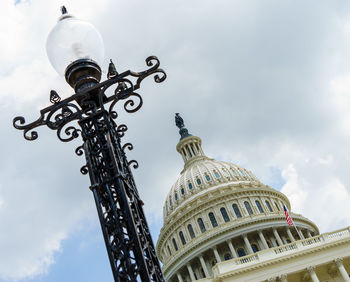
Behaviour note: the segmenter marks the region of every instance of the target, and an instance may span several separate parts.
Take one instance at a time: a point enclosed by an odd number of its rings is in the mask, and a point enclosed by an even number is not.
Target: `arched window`
[[[216,219],[213,213],[211,211],[208,215],[210,219],[212,226],[214,227],[218,226]]]
[[[232,207],[234,211],[237,218],[241,218],[242,217],[241,213],[237,204],[233,204]]]
[[[263,209],[259,201],[257,199],[255,202],[258,209],[260,213],[264,213]]]
[[[196,180],[198,185],[201,185],[201,181],[198,177]]]
[[[214,171],[214,174],[216,178],[220,178],[220,176],[218,172]]]
[[[178,195],[176,191],[175,193],[175,199],[177,202],[178,199]]]
[[[253,214],[253,212],[250,205],[246,200],[244,203],[244,204],[249,215]]]
[[[178,250],[178,248],[175,238],[173,238],[172,241],[173,241],[173,245],[176,251]]]
[[[184,235],[182,231],[180,231],[179,234],[182,244],[185,245],[186,243],[186,241]]]
[[[172,206],[172,199],[173,198],[169,197],[169,202],[171,208]]]
[[[266,241],[269,248],[272,248],[272,245],[270,241]]]
[[[231,255],[232,254],[226,253],[224,256],[224,260],[230,260],[232,258]]]
[[[198,220],[197,221],[201,231],[203,234],[206,230],[203,220],[202,219],[202,218],[198,218]]]
[[[181,187],[181,194],[184,195],[185,191],[184,187],[182,185]]]
[[[256,244],[252,244],[251,246],[254,253],[258,252],[259,250],[257,245]]]
[[[266,199],[265,203],[269,211],[272,212],[272,209],[270,204]]]
[[[244,177],[246,176],[244,172],[241,170],[239,170],[240,174]]]
[[[205,177],[208,182],[211,180],[209,175],[206,174]]]
[[[243,248],[239,248],[237,251],[238,256],[241,257],[245,256],[246,254]]]
[[[191,190],[193,187],[191,182],[188,183],[188,188]]]
[[[225,222],[229,222],[230,220],[226,210],[223,206],[220,210],[223,218]]]
[[[275,205],[278,211],[280,211],[280,209],[279,205],[275,202]]]
[[[191,224],[190,224],[187,226],[190,236],[192,239],[195,238],[195,234]]]
[[[238,176],[236,170],[232,169],[231,170],[234,176]]]

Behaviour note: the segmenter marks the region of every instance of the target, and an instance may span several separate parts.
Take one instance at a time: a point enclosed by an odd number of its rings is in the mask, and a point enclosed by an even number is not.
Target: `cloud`
[[[145,2],[137,1],[93,1],[71,0],[66,7],[74,14],[93,23],[101,32],[105,41],[106,57],[102,70],[106,71],[108,59],[113,58],[119,71],[130,69],[137,71],[146,69],[144,59],[149,55],[157,55],[168,75],[167,81],[159,85],[151,79],[145,80],[140,91],[144,99],[144,106],[137,114],[127,115],[119,108],[120,116],[116,122],[127,124],[129,129],[122,142],[133,142],[135,148],[127,157],[139,160],[140,167],[134,174],[150,222],[159,229],[165,196],[183,168],[183,161],[174,148],[179,138],[174,122],[174,112],[181,112],[189,131],[203,139],[203,148],[207,155],[235,162],[253,171],[264,183],[282,186],[281,190],[290,197],[293,211],[300,212],[316,222],[322,231],[328,231],[350,225],[350,220],[343,208],[349,197],[350,178],[348,174],[350,155],[348,148],[349,141],[350,105],[347,93],[349,88],[350,4],[343,2],[309,1],[304,3],[288,1],[215,1],[195,1],[190,4],[182,0],[170,2],[155,0]],[[45,273],[54,262],[56,253],[66,251],[60,247],[63,240],[75,232],[75,226],[96,213],[88,186],[88,177],[79,175],[79,169],[84,163],[83,158],[74,157],[74,149],[79,143],[62,144],[58,142],[54,132],[45,128],[39,130],[39,141],[25,142],[20,132],[11,128],[11,118],[22,113],[28,122],[37,119],[39,109],[48,105],[49,89],[55,89],[63,98],[73,93],[63,79],[57,76],[46,58],[45,45],[46,37],[58,17],[60,1],[22,1],[16,5],[10,1],[2,4],[0,60],[0,95],[2,99],[0,117],[2,160],[0,166],[0,225],[6,230],[0,233],[0,279],[16,280]]]

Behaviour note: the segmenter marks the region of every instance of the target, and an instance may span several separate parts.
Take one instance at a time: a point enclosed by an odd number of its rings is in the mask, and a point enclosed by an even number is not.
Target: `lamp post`
[[[89,174],[91,184],[90,188],[93,194],[113,275],[115,281],[164,281],[160,266],[142,207],[143,203],[140,199],[130,167],[138,168],[136,160],[128,161],[125,154],[125,149],[132,150],[133,146],[129,143],[122,145],[121,140],[127,129],[126,124],[117,124],[115,121],[118,116],[115,107],[118,103],[122,103],[125,111],[131,113],[138,111],[142,105],[142,97],[136,92],[144,78],[153,75],[155,82],[159,83],[165,80],[166,76],[165,72],[159,68],[160,62],[156,57],[152,56],[146,59],[146,63],[149,68],[141,72],[134,72],[129,70],[119,74],[111,60],[106,80],[101,82],[101,70],[99,65],[103,58],[103,42],[100,34],[91,24],[77,19],[68,13],[65,7],[61,7],[62,14],[58,22],[49,35],[47,42],[47,51],[49,59],[57,72],[64,75],[66,80],[75,89],[75,94],[63,100],[53,89],[50,93],[50,101],[52,105],[40,110],[40,117],[35,121],[26,124],[25,119],[21,116],[14,118],[13,124],[16,129],[23,130],[25,140],[34,140],[38,138],[38,133],[33,130],[40,126],[45,126],[56,131],[59,139],[65,143],[82,136],[83,144],[74,150],[78,156],[85,155],[86,163],[80,170],[84,174]]]

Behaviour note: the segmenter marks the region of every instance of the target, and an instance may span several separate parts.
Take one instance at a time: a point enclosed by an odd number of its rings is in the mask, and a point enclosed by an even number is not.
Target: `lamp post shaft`
[[[135,281],[139,278],[143,281],[163,281],[159,263],[155,253],[155,249],[150,234],[142,207],[143,204],[139,197],[131,171],[124,152],[120,143],[120,134],[116,129],[115,123],[110,117],[107,111],[102,110],[80,121],[84,143],[83,148],[85,153],[91,185],[107,250],[115,281]]]

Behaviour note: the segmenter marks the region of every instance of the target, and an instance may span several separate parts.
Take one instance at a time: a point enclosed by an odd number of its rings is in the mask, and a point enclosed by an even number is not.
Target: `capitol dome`
[[[299,214],[290,212],[296,227],[292,228],[287,224],[284,211],[284,207],[291,211],[290,202],[284,194],[260,182],[258,178],[250,171],[230,162],[218,161],[208,157],[203,152],[201,139],[188,133],[181,117],[176,115],[176,123],[180,130],[180,140],[176,148],[184,160],[184,167],[168,194],[163,208],[164,224],[161,229],[156,248],[157,254],[163,265],[163,270],[166,281],[193,281],[213,277],[214,266],[219,262],[252,255],[259,251],[284,245],[319,234],[319,230],[313,222]]]

